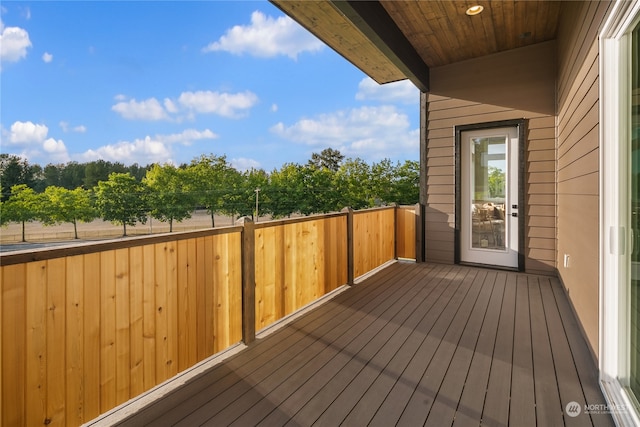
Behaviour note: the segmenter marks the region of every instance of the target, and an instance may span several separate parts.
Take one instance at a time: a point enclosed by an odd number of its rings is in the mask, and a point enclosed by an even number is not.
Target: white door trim
[[[516,173],[516,179],[518,190],[518,224],[512,232],[516,233],[517,239],[517,270],[521,271],[525,271],[525,232],[526,210],[524,193],[525,171],[524,153],[526,144],[525,136],[526,132],[526,119],[515,119],[499,121],[455,126],[455,216],[454,239],[454,262],[458,264],[465,261],[461,261],[462,205],[462,197],[461,178],[462,164],[461,141],[463,132],[489,129],[504,128],[513,128],[517,129],[517,133],[518,145],[515,153],[520,160],[513,166]]]
[[[600,200],[600,276],[599,280],[600,296],[599,362],[601,386],[612,409],[611,413],[618,426],[631,426],[640,425],[640,416],[634,409],[631,398],[624,387],[623,380],[629,375],[628,342],[628,307],[629,295],[625,285],[630,274],[626,260],[630,242],[626,239],[628,227],[628,187],[627,182],[628,164],[627,141],[630,141],[628,131],[630,106],[627,98],[624,94],[628,93],[628,78],[630,71],[628,32],[632,29],[640,10],[640,1],[616,1],[600,35]]]

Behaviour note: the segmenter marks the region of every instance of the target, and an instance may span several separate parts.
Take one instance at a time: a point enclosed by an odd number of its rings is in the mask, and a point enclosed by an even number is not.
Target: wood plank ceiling
[[[279,8],[380,84],[409,78],[421,90],[428,91],[428,69],[555,39],[560,15],[560,1],[533,0],[467,1],[427,0],[383,0],[379,1],[337,0],[320,1],[306,0],[270,0]],[[485,7],[479,15],[469,16],[464,12],[475,3]]]

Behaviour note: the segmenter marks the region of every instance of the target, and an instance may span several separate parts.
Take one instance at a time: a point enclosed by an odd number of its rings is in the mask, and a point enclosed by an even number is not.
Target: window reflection
[[[505,201],[507,172],[506,157],[506,137],[471,138],[471,177],[472,199],[471,203],[472,215],[472,248],[499,250],[505,250],[506,235],[505,218]]]

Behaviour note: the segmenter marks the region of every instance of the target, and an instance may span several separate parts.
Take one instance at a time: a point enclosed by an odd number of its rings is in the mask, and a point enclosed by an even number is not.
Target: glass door
[[[461,135],[461,217],[460,258],[461,262],[518,268],[518,262],[518,133],[516,127],[464,131]]]

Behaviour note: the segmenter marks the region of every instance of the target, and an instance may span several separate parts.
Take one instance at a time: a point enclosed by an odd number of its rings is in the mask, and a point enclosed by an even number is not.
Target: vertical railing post
[[[393,234],[394,244],[393,255],[393,259],[397,260],[398,258],[398,211],[399,207],[398,203],[393,203],[394,214],[393,225]]]
[[[251,219],[244,217],[240,219],[240,223],[243,227],[242,238],[242,338],[244,343],[248,345],[254,341],[256,336],[255,325],[255,314],[256,310],[255,295],[255,225]]]
[[[416,203],[415,208],[415,246],[416,262],[420,263],[426,261],[426,256],[425,254],[426,250],[425,233],[425,207],[420,203]]]
[[[354,238],[353,215],[354,217],[353,209],[349,207],[345,207],[341,212],[346,212],[347,216],[347,280],[347,284],[350,286],[354,284]]]

